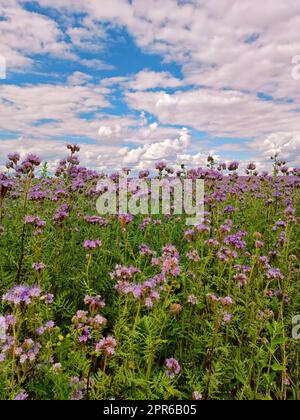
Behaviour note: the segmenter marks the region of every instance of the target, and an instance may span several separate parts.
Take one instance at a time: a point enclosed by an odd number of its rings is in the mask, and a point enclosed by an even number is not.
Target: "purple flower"
[[[100,308],[104,308],[105,307],[105,303],[103,299],[102,299],[100,295],[98,295],[94,297],[92,297],[88,295],[86,295],[84,299],[84,303],[89,306],[94,310],[96,310]]]
[[[20,154],[18,153],[11,153],[8,155],[8,159],[16,165],[19,161],[20,159]]]
[[[239,162],[235,161],[231,162],[228,166],[228,170],[231,171],[236,171],[239,167]]]
[[[194,391],[192,395],[193,400],[202,400],[203,397],[202,394],[197,391]]]
[[[279,279],[283,280],[284,279],[284,275],[282,274],[280,269],[278,268],[270,268],[267,273],[266,275],[268,279],[272,280],[275,279]]]
[[[178,361],[174,358],[170,358],[166,360],[167,373],[166,371],[166,373],[169,378],[173,378],[180,373],[181,369],[181,367]]]
[[[118,216],[118,218],[122,226],[124,226],[130,224],[133,220],[133,215],[129,214],[122,214]]]
[[[106,356],[112,356],[115,352],[115,348],[117,344],[116,340],[113,337],[109,336],[108,337],[101,339],[96,345],[96,352],[98,352],[103,354]]]
[[[18,285],[10,289],[7,293],[3,295],[2,299],[3,301],[14,305],[17,306],[21,304],[25,304],[28,305],[32,302],[32,298],[35,298],[40,297],[41,293],[41,289],[40,288],[36,286],[32,286],[30,287],[26,285]]]
[[[247,165],[247,170],[250,171],[255,171],[256,169],[256,164],[252,162]]]
[[[85,240],[83,246],[88,250],[94,250],[102,246],[102,241],[100,240]]]
[[[40,273],[41,272],[46,268],[46,265],[43,263],[33,263],[32,268]]]
[[[71,151],[72,154],[76,154],[75,153],[80,151],[80,146],[76,144],[67,144],[67,149]]]
[[[161,161],[162,162],[158,162],[155,166],[156,169],[160,172],[162,172],[166,167],[166,163],[165,163]]]
[[[223,316],[223,324],[227,324],[228,323],[232,320],[233,316],[233,315],[227,312],[225,312]]]
[[[228,306],[233,305],[233,300],[230,296],[226,296],[226,297],[220,299],[220,301],[223,307],[224,306]]]
[[[15,400],[27,400],[28,396],[28,394],[24,392],[20,392],[14,399]]]

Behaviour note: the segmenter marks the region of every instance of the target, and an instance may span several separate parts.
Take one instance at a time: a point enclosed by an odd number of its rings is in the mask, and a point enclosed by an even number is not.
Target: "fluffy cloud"
[[[250,0],[193,0],[189,1],[161,0],[100,0],[85,0],[36,0],[39,6],[56,9],[51,19],[44,14],[31,12],[24,8],[31,1],[23,0],[1,0],[0,15],[1,54],[7,59],[8,70],[22,70],[34,66],[33,55],[49,55],[72,60],[81,67],[69,77],[67,86],[55,85],[1,86],[0,111],[0,124],[2,131],[11,131],[30,139],[26,144],[26,150],[34,139],[61,138],[67,136],[83,136],[94,140],[98,166],[105,162],[112,167],[125,163],[142,166],[159,158],[169,160],[184,159],[195,164],[203,160],[204,144],[191,138],[189,143],[193,153],[188,150],[186,144],[176,136],[179,125],[206,132],[211,136],[243,138],[243,145],[227,144],[214,148],[216,153],[246,151],[262,164],[269,155],[277,151],[285,158],[296,164],[300,154],[299,133],[300,81],[292,77],[293,66],[292,57],[300,54],[299,28],[300,24],[300,3],[290,0],[282,2]],[[138,47],[145,53],[159,54],[165,63],[175,62],[182,70],[182,78],[176,77],[169,72],[148,68],[132,75],[120,71],[94,86],[88,71],[119,70],[98,58],[78,58],[81,51],[93,53],[105,50],[109,44],[109,30],[125,28],[133,37]],[[117,117],[100,111],[112,105],[116,89],[123,95],[129,108],[128,115]],[[154,115],[159,123],[138,122],[132,111],[146,111]],[[62,28],[53,17],[58,16],[67,23]],[[0,139],[0,150],[6,150],[7,143]],[[92,158],[85,150],[85,159],[90,162]],[[80,17],[80,22],[74,18],[74,12]]]
[[[27,11],[19,7],[17,1],[5,1],[0,3],[0,13],[1,17],[0,24],[1,54],[6,57],[8,69],[23,69],[32,65],[32,60],[30,56],[33,54],[48,54],[56,56],[60,56],[71,59],[75,57],[71,52],[68,45],[63,40],[63,34],[53,20],[43,15],[36,13]]]
[[[162,92],[127,92],[126,96],[129,106],[140,110],[144,110],[156,115],[161,123],[166,124],[188,125],[202,131],[206,131],[216,136],[259,137],[278,131],[288,131],[292,126],[294,130],[300,130],[300,122],[298,108],[293,103],[275,102],[258,99],[256,95],[239,91],[207,89],[195,89],[188,91],[169,94]]]

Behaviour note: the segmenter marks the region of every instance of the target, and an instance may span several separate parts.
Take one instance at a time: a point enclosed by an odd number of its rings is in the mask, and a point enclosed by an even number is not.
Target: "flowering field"
[[[200,225],[187,227],[184,216],[138,215],[99,216],[96,209],[96,185],[101,175],[79,166],[78,146],[69,146],[69,157],[60,163],[55,175],[50,177],[37,156],[29,155],[23,162],[17,153],[10,155],[6,173],[0,173],[0,359],[0,399],[49,399],[53,400],[108,399],[184,399],[299,399],[299,341],[292,335],[293,321],[300,312],[299,277],[300,231],[300,169],[289,170],[276,157],[272,174],[256,174],[255,165],[249,164],[246,176],[237,176],[238,162],[219,166],[210,158],[205,169],[175,171],[159,163],[155,177],[201,178],[205,180],[205,219]],[[150,172],[142,171],[140,178],[147,179]],[[111,179],[116,181],[118,176],[112,174]]]

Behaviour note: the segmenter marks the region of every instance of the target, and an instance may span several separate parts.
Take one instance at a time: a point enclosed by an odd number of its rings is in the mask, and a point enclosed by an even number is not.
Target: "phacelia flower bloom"
[[[41,272],[46,268],[46,265],[43,263],[34,263],[32,266],[32,268],[40,273]]]
[[[284,279],[284,275],[282,274],[280,269],[278,268],[272,268],[270,269],[269,269],[266,275],[268,279],[272,280],[275,279],[279,279],[283,280]]]
[[[24,392],[20,392],[14,399],[15,400],[27,400],[28,396],[28,394]]]
[[[52,304],[54,300],[54,295],[50,293],[47,294],[41,297],[41,300],[45,302],[47,304]]]
[[[75,153],[80,151],[80,146],[76,144],[68,144],[67,147],[67,149],[71,151],[72,154],[76,154]]]
[[[89,306],[90,306],[92,310],[96,310],[100,308],[104,308],[105,306],[105,302],[100,295],[98,295],[94,297],[87,295],[86,295],[84,299],[84,303]]]
[[[16,165],[19,161],[20,159],[20,154],[18,153],[11,153],[8,155],[8,159]]]
[[[29,154],[28,154],[25,160],[25,162],[28,162],[35,166],[39,166],[41,163],[41,159],[36,155],[31,153]]]
[[[155,166],[156,169],[160,172],[162,172],[166,167],[166,163],[162,162],[158,162]]]
[[[94,250],[102,246],[102,241],[100,240],[85,240],[83,246],[88,250]]]
[[[202,400],[203,397],[202,394],[197,391],[194,391],[192,395],[192,399],[195,400]]]
[[[220,300],[221,299],[214,294],[209,293],[208,295],[207,293],[207,298],[212,302],[219,302]]]
[[[138,177],[139,175],[140,180],[141,179],[147,178],[150,174],[149,170],[143,170],[141,172],[140,170]]]
[[[235,161],[231,162],[228,166],[228,170],[231,171],[236,171],[239,167],[239,162]]]
[[[225,312],[223,316],[223,325],[227,324],[228,323],[232,320],[233,316],[233,315],[227,312]]]
[[[113,337],[109,336],[108,337],[101,339],[96,345],[96,352],[98,352],[103,354],[106,356],[112,356],[115,352],[115,348],[117,344],[116,340]]]
[[[139,246],[139,251],[141,255],[145,256],[147,255],[152,256],[156,255],[156,252],[150,249],[147,245],[143,244]]]
[[[233,235],[229,235],[229,236],[225,238],[224,242],[226,245],[230,245],[239,250],[243,249],[246,247],[246,243],[243,239],[246,235],[247,237],[247,232],[241,231]]]
[[[230,296],[226,296],[226,297],[220,299],[220,301],[223,307],[224,306],[228,306],[233,305],[233,300]]]
[[[191,250],[193,251],[189,251],[186,255],[186,257],[190,260],[195,261],[193,262],[198,262],[200,261],[200,257],[197,251],[195,250]]]
[[[255,171],[256,169],[256,164],[252,162],[247,165],[247,170],[250,171]]]
[[[255,241],[255,247],[258,249],[260,249],[264,247],[264,242],[259,240],[257,241]]]
[[[26,285],[17,285],[11,289],[5,294],[3,295],[2,300],[5,302],[12,304],[16,306],[22,304],[24,304],[29,305],[32,301],[33,298],[37,298],[40,297],[41,293],[41,289],[40,288],[36,286],[32,286],[30,287]]]
[[[167,373],[166,371],[166,373],[169,378],[173,378],[180,373],[181,369],[181,367],[178,361],[174,358],[170,358],[166,360]]]
[[[136,274],[140,273],[140,270],[137,268],[132,266],[130,267],[124,267],[120,265],[116,265],[115,270],[114,272],[110,273],[111,280],[112,279],[129,280],[133,278]]]
[[[239,273],[235,275],[234,278],[237,282],[239,288],[241,288],[247,284],[248,282],[248,276],[247,278],[246,274],[243,273]]]
[[[133,220],[133,215],[129,214],[118,215],[118,220],[119,220],[122,226],[124,226],[130,224]]]

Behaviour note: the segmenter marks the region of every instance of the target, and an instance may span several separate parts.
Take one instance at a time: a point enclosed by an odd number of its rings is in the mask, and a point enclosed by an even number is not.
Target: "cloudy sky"
[[[137,168],[151,167],[159,160],[192,166],[202,166],[207,155],[212,154],[222,160],[256,161],[261,168],[268,167],[269,156],[277,151],[292,167],[300,164],[300,2],[293,0],[180,0],[0,0],[0,165],[4,163],[6,154],[12,151],[34,151],[52,163],[63,157],[66,141],[82,144],[82,160],[84,164],[100,169],[114,170],[126,166]]]

